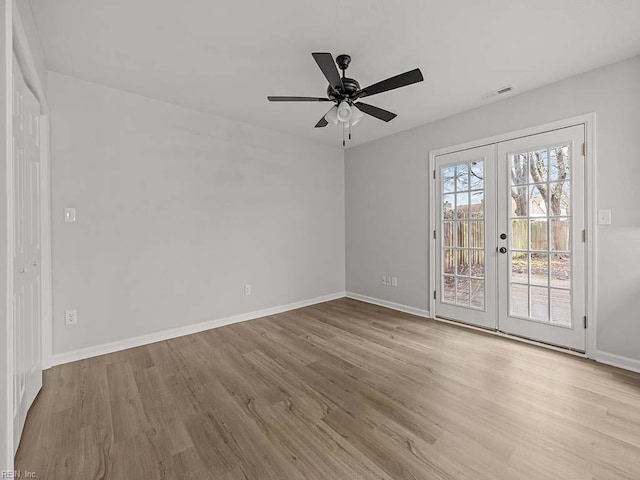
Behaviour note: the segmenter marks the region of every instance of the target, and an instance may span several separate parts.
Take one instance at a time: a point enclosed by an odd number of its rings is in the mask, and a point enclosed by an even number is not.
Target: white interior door
[[[586,138],[583,125],[526,137],[498,144],[498,230],[507,238],[499,240],[499,292],[500,306],[499,329],[505,332],[582,351],[586,347],[585,317],[585,247],[583,234],[585,227],[585,160],[583,146]]]
[[[496,285],[496,216],[495,167],[496,145],[489,145],[435,157],[436,194],[437,202],[436,213],[439,225],[434,233],[436,241],[436,269],[438,281],[436,288],[436,316],[455,320],[495,330],[497,324]]]
[[[40,124],[40,105],[26,84],[14,55],[13,98],[13,154],[14,228],[13,250],[14,264],[14,400],[13,406],[14,422],[14,452],[18,445],[27,412],[42,385],[41,335],[41,243]]]

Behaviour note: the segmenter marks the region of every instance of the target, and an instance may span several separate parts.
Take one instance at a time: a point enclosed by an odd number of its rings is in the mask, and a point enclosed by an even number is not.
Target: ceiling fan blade
[[[396,117],[397,115],[393,113],[375,106],[360,102],[359,102],[354,105],[363,112],[374,117],[384,121],[388,122]]]
[[[324,116],[317,122],[317,123],[314,128],[319,128],[326,127],[328,124],[328,122]]]
[[[355,93],[355,97],[360,98],[377,94],[395,89],[423,81],[424,79],[420,69],[415,69],[379,82],[364,88]]]
[[[331,86],[334,90],[343,89],[343,83],[334,60],[330,53],[312,53],[312,55],[319,67]]]
[[[317,102],[332,101],[328,98],[310,97],[283,96],[268,96],[267,99],[272,102],[299,102],[297,101],[306,102]]]

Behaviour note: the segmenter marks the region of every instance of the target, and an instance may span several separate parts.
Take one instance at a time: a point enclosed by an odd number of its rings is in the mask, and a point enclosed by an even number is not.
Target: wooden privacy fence
[[[476,221],[445,222],[443,244],[445,249],[443,257],[443,268],[446,273],[454,273],[456,264],[464,270],[470,266],[484,266],[484,222]],[[512,238],[510,244],[512,249],[521,250],[528,250],[528,234],[531,236],[531,250],[544,251],[548,250],[547,244],[548,226],[552,226],[549,237],[550,251],[570,251],[570,222],[568,218],[551,218],[538,220],[533,219],[530,223],[527,219],[513,221],[511,234]],[[449,247],[465,248],[463,250],[453,250]],[[454,228],[457,232],[457,237],[454,238]]]

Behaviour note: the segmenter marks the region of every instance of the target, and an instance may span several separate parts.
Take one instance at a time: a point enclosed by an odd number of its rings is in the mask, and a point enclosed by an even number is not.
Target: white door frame
[[[434,289],[437,282],[435,241],[433,239],[433,233],[438,227],[436,215],[435,181],[434,176],[436,156],[488,145],[578,125],[584,125],[586,146],[585,165],[586,178],[585,182],[586,202],[585,221],[587,234],[585,271],[587,276],[586,283],[586,302],[587,322],[586,357],[595,358],[597,350],[596,345],[597,317],[596,301],[597,285],[597,189],[596,136],[595,138],[596,116],[595,112],[545,124],[514,131],[461,144],[430,151],[428,160],[429,186],[429,279],[430,290],[426,293],[430,312],[435,313]],[[518,339],[515,335],[508,337]]]
[[[52,348],[51,235],[51,211],[49,125],[48,118],[49,110],[44,89],[39,77],[34,58],[28,43],[27,36],[15,0],[3,0],[1,4],[5,14],[4,48],[5,54],[5,76],[6,122],[5,135],[6,143],[7,200],[7,231],[8,249],[4,253],[7,257],[7,273],[6,343],[3,347],[7,356],[7,394],[6,411],[0,413],[5,416],[7,425],[6,444],[8,451],[0,453],[2,468],[13,469],[13,383],[12,379],[14,367],[13,362],[13,272],[12,243],[14,237],[13,170],[11,150],[12,128],[11,116],[13,107],[12,102],[13,98],[12,89],[13,65],[12,54],[15,53],[26,81],[40,103],[41,113],[41,167],[42,171],[41,194],[41,217],[42,253],[41,263],[42,287],[42,354],[43,370],[51,365]]]

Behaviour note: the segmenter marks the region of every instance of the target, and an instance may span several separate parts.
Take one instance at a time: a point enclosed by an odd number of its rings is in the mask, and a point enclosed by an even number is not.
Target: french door
[[[436,192],[439,227],[436,231],[436,315],[563,347],[584,351],[586,340],[584,320],[585,310],[585,202],[584,127],[580,125],[436,157]]]

